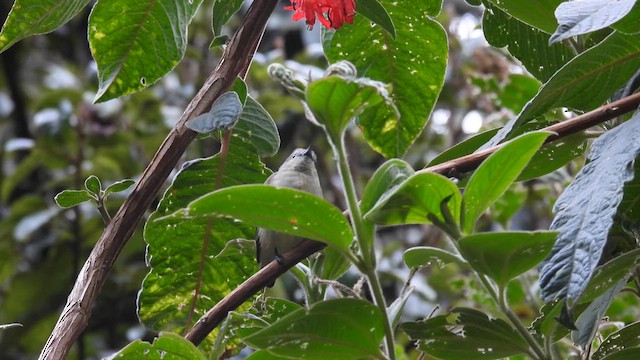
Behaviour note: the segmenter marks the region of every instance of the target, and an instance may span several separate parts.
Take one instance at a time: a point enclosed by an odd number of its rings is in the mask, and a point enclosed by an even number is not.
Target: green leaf
[[[588,142],[584,135],[579,133],[563,138],[542,146],[530,161],[527,166],[518,177],[517,181],[524,181],[536,178],[550,173],[564,166],[574,159],[583,155],[587,148]]]
[[[256,228],[227,219],[172,217],[165,216],[186,207],[190,202],[215,188],[217,174],[220,167],[220,155],[209,158],[195,160],[186,163],[162,198],[156,211],[151,215],[144,228],[144,236],[147,243],[147,260],[150,270],[143,283],[138,299],[138,316],[148,329],[182,332],[189,316],[190,309],[195,303],[195,314],[193,321],[197,320],[197,316],[213,306],[231,291],[257,271],[258,265],[253,255],[248,257],[240,252],[233,254],[228,252],[223,256],[216,257],[226,246],[230,239],[254,239]],[[250,145],[237,138],[232,138],[222,177],[222,187],[248,183],[263,183],[271,172],[259,160]],[[194,292],[197,287],[201,293],[194,303]],[[203,280],[198,281],[199,272]],[[245,304],[239,311],[247,308]],[[211,344],[212,340],[208,339],[207,343]]]
[[[402,160],[398,159],[393,159],[386,162],[376,170],[376,171],[368,182],[366,187],[360,204],[361,214],[365,214],[374,207],[380,198],[387,192],[399,185],[415,173],[409,164]],[[375,224],[371,221],[365,218],[364,223],[365,231],[371,235],[368,239],[375,239]]]
[[[640,264],[640,249],[635,249],[611,260],[597,268],[585,289],[579,299],[579,303],[587,303],[592,301],[601,295],[612,286],[618,283],[622,280],[629,277],[636,265]]]
[[[487,275],[494,280],[501,288],[505,287],[510,280],[533,268],[546,258],[554,244],[557,234],[556,232],[538,232],[514,232],[480,233],[467,236],[459,240],[460,251],[462,255],[477,272]]]
[[[550,39],[550,44],[556,43],[569,38],[602,29],[611,25],[623,18],[630,12],[637,0],[620,0],[612,2],[609,0],[586,0],[578,2],[565,2],[560,4],[555,11],[555,15],[558,20],[558,28],[553,34]]]
[[[100,180],[94,175],[91,175],[86,179],[84,184],[86,189],[90,192],[94,194],[100,194],[102,187]]]
[[[383,359],[380,349],[380,343],[384,335],[383,328],[383,319],[378,308],[366,301],[346,298],[329,300],[314,304],[308,309],[301,309],[281,318],[268,327],[245,336],[246,330],[241,328],[236,331],[248,345],[257,349],[265,349],[271,354],[280,358],[331,359]]]
[[[463,268],[468,269],[469,265],[465,260],[454,254],[445,250],[439,248],[425,246],[415,247],[406,250],[403,256],[405,264],[410,268],[416,268],[430,266],[434,261],[439,264],[445,265],[451,263],[457,264]]]
[[[498,199],[518,176],[526,166],[539,148],[551,133],[547,132],[532,132],[520,136],[506,144],[483,162],[474,173],[468,183],[463,196],[462,230],[466,233],[472,233],[476,221],[486,209]]]
[[[64,24],[80,12],[91,0],[64,0],[50,1],[46,3],[30,0],[16,0],[6,20],[0,33],[0,53],[4,51],[18,41],[31,35],[48,33],[56,29]]]
[[[532,333],[540,336],[549,337],[554,343],[569,334],[570,330],[565,327],[560,325],[557,319],[560,318],[564,304],[562,301],[556,301],[551,303],[546,303],[539,311],[540,315],[532,323],[530,327]]]
[[[510,16],[498,8],[489,4],[483,15],[482,26],[486,38],[490,45],[499,48],[506,47],[509,52],[520,61],[530,73],[540,81],[546,81],[572,58],[576,55],[568,48],[561,44],[547,45],[550,35],[534,28],[519,20]],[[556,25],[554,20],[553,29],[548,32],[552,33]],[[522,2],[525,8],[530,4]]]
[[[418,349],[435,358],[451,360],[488,359],[499,359],[526,352],[529,348],[526,342],[514,329],[501,319],[489,319],[486,314],[474,309],[464,308],[454,308],[449,315],[436,316],[421,322],[412,322],[401,324],[400,328],[413,339],[419,340]]]
[[[124,191],[135,184],[135,181],[130,179],[125,179],[116,182],[112,184],[105,189],[104,196],[106,196],[112,193],[115,193]]]
[[[57,204],[62,208],[68,208],[73,207],[82,203],[93,199],[89,192],[85,190],[64,190],[57,194],[54,199]]]
[[[640,66],[640,35],[627,35],[615,32],[601,42],[573,59],[542,86],[538,94],[525,107],[518,117],[510,121],[497,134],[488,145],[494,145],[511,134],[513,130],[555,108],[564,107],[577,111],[589,111],[601,105],[609,99],[613,93],[624,85]]]
[[[275,155],[280,146],[280,139],[277,127],[270,114],[255,100],[251,96],[247,96],[247,98],[239,120],[232,132],[232,136],[242,138],[249,142],[255,149],[258,155],[262,157],[267,157]]]
[[[238,77],[236,77],[236,78],[229,89],[229,91],[231,91],[235,92],[238,96],[243,106],[246,104],[246,101],[248,93],[247,86],[245,82],[242,78]]]
[[[396,28],[397,37],[394,41],[388,33],[380,28],[371,26],[371,22],[364,17],[356,16],[353,26],[346,26],[333,33],[325,32],[324,51],[331,63],[344,59],[350,61],[365,76],[391,85],[393,89],[391,96],[400,113],[399,121],[394,111],[385,108],[377,107],[362,114],[358,120],[358,124],[371,148],[388,158],[401,157],[420,134],[425,126],[443,85],[448,49],[446,34],[441,25],[429,17],[437,15],[441,6],[441,1],[398,2],[391,0],[379,1],[389,13]]]
[[[239,11],[241,7],[245,0],[214,0],[213,6],[212,19],[212,25],[213,35],[217,37],[221,35],[222,31],[222,26],[228,22],[232,15]]]
[[[227,91],[215,100],[209,112],[204,113],[199,115],[194,118],[187,121],[186,126],[190,129],[201,134],[208,134],[217,131],[225,130],[234,126],[242,114],[243,105],[237,93],[231,91]]]
[[[571,334],[571,340],[582,348],[585,348],[592,343],[604,316],[607,310],[611,305],[615,298],[624,287],[627,281],[624,279],[610,287],[601,295],[591,302],[577,318],[574,325],[576,329]]]
[[[96,2],[89,18],[88,35],[91,52],[97,64],[99,85],[94,101],[104,101],[135,92],[151,85],[175,67],[183,57],[187,46],[187,27],[203,0],[186,1],[160,0],[151,2],[147,0],[111,0]]]
[[[356,4],[357,13],[367,18],[385,30],[395,39],[396,35],[395,28],[392,20],[389,14],[386,10],[380,3],[378,0],[355,0]]]
[[[434,166],[457,158],[471,154],[492,138],[496,134],[499,129],[492,129],[473,136],[459,143],[444,151],[431,160],[427,166],[428,167]]]
[[[602,360],[635,360],[639,358],[640,356],[640,348],[630,348],[618,351],[617,351],[606,356],[606,357],[602,358]]]
[[[601,343],[597,350],[593,353],[592,358],[594,360],[599,360],[605,358],[609,359],[608,355],[614,354],[629,348],[636,348],[634,354],[636,357],[640,355],[640,349],[637,348],[640,344],[640,322],[635,322],[628,325],[623,328],[612,333]]]
[[[348,222],[342,212],[332,204],[314,195],[297,190],[286,188],[278,188],[266,185],[241,185],[218,190],[203,196],[190,203],[187,210],[187,216],[191,218],[210,217],[227,217],[240,220],[249,225],[285,233],[323,242],[335,247],[344,252],[348,252],[352,241],[353,235]]]
[[[454,221],[458,221],[460,215],[461,195],[456,185],[450,179],[438,174],[426,172],[413,175],[399,185],[391,189],[381,197],[372,209],[364,215],[367,220],[380,224],[386,225],[409,224],[428,224],[432,222],[426,217],[431,214],[435,216],[443,222],[447,222],[441,210],[441,204],[446,201],[446,205]]]
[[[221,326],[215,342],[214,347],[209,357],[211,359],[217,359],[226,358],[238,353],[244,347],[236,333],[236,329],[243,328],[247,335],[254,333],[268,326],[283,317],[301,308],[300,305],[284,299],[266,297],[258,306],[251,307],[247,313],[230,312],[226,319]]]
[[[360,205],[361,211],[364,214],[368,212],[378,201],[384,193],[406,181],[411,176],[415,173],[415,172],[408,163],[400,159],[391,159],[378,168],[367,183],[362,198]]]
[[[612,25],[612,28],[623,33],[632,34],[640,32],[640,4],[636,3],[632,10],[622,19],[616,23]]]
[[[141,340],[136,340],[128,345],[114,356],[122,359],[140,359],[163,360],[197,360],[195,359],[205,360],[206,358],[198,349],[195,345],[178,334],[170,333],[161,333],[159,337],[154,340],[152,344]]]
[[[329,247],[324,249],[317,261],[319,262],[320,270],[317,274],[321,279],[336,280],[346,273],[352,264],[350,259],[348,258],[341,252],[332,247]]]
[[[555,31],[557,24],[554,15],[554,11],[563,0],[533,0],[525,2],[518,0],[486,0],[490,3],[510,15],[527,24],[545,32],[551,34]]]
[[[365,78],[359,79],[350,79],[340,76],[330,76],[310,83],[306,89],[306,102],[318,122],[324,126],[334,141],[338,141],[348,122],[366,110],[380,105],[392,109],[393,107],[386,84]]]

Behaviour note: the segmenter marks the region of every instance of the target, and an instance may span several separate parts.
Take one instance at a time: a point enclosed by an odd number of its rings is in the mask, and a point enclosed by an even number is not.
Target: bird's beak
[[[311,159],[315,162],[316,160],[316,156],[313,150],[311,150],[311,146],[310,146],[306,148],[304,153],[302,154],[305,156]]]

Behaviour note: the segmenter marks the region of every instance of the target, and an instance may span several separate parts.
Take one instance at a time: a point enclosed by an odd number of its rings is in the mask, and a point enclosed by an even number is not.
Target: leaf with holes
[[[256,332],[249,332],[242,328],[236,330],[244,342],[256,349],[264,349],[277,358],[299,358],[324,360],[325,359],[383,359],[379,346],[384,336],[383,319],[378,308],[371,303],[361,300],[344,298],[328,300],[314,304],[308,309],[304,308],[295,311],[281,318],[269,326]]]
[[[164,0],[153,1],[143,0],[112,0],[96,2],[89,18],[88,37],[91,52],[97,64],[99,85],[95,100],[101,102],[138,91],[153,84],[176,66],[183,57],[187,47],[187,27],[203,0],[186,1]]]
[[[332,204],[314,195],[297,190],[286,188],[278,188],[266,185],[241,185],[214,191],[195,200],[188,205],[185,215],[189,218],[208,218],[225,217],[240,220],[249,225],[285,233],[323,242],[335,247],[343,252],[348,252],[353,236],[350,226],[342,212]]]
[[[419,340],[418,349],[437,359],[458,360],[476,359],[480,360],[499,359],[527,352],[529,348],[526,342],[514,329],[503,320],[499,319],[489,319],[486,314],[474,309],[464,308],[453,308],[449,315],[436,316],[420,322],[410,322],[401,324],[399,328],[415,340]]]
[[[335,32],[325,32],[323,43],[324,49],[329,61],[333,63],[339,60],[347,60],[355,65],[362,75],[391,85],[393,89],[391,96],[400,113],[400,119],[388,107],[376,107],[363,113],[358,120],[358,124],[370,146],[376,151],[388,158],[402,156],[420,134],[425,126],[443,85],[448,52],[446,33],[440,24],[429,17],[436,16],[440,10],[441,1],[416,1],[410,5],[392,0],[379,1],[388,12],[395,26],[397,35],[395,40],[384,30],[378,27],[373,27],[368,19],[356,16],[352,26],[346,26]]]

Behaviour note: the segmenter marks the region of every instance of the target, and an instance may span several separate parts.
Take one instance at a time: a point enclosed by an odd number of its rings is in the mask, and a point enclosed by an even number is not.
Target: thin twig
[[[66,359],[72,345],[87,326],[92,307],[118,255],[136,228],[139,222],[167,178],[188,146],[194,139],[196,134],[185,126],[186,121],[207,111],[215,100],[230,87],[237,75],[245,73],[250,64],[267,22],[277,3],[277,0],[255,1],[251,6],[242,23],[227,46],[218,67],[214,71],[187,107],[181,118],[166,138],[145,170],[140,180],[131,194],[107,226],[81,270],[59,318],[39,357],[40,360]]]

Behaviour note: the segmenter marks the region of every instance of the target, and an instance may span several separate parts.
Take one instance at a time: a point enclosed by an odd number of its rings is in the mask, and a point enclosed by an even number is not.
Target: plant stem
[[[362,260],[359,265],[361,269],[367,277],[370,289],[376,304],[380,310],[383,318],[386,342],[384,348],[389,359],[395,360],[395,352],[393,330],[387,312],[387,308],[380,282],[375,270],[376,266],[375,255],[373,244],[373,232],[368,231],[365,226],[358,204],[354,182],[350,170],[345,149],[344,138],[344,134],[337,139],[334,136],[332,140],[333,149],[338,161],[338,167],[341,178],[343,182],[345,195],[351,216],[351,220],[355,233],[357,242],[360,248],[362,256]]]
[[[529,345],[534,354],[538,359],[548,359],[547,355],[537,342],[531,335],[518,318],[511,310],[506,302],[505,290],[501,289],[499,295],[492,284],[485,275],[475,272],[484,288],[486,289],[490,296],[506,316]],[[450,242],[459,254],[460,252],[458,242],[462,236],[458,229],[457,231],[453,232],[459,234],[459,237],[453,237]]]
[[[498,295],[492,285],[485,275],[477,274],[481,282],[490,294],[490,295],[498,305],[502,311],[529,345],[539,360],[540,359],[547,359],[547,355],[545,352],[524,326],[518,317],[512,312],[507,303],[504,289],[500,289],[500,293]]]

